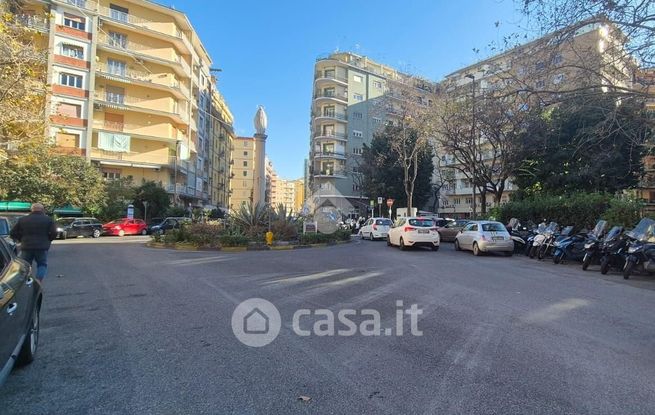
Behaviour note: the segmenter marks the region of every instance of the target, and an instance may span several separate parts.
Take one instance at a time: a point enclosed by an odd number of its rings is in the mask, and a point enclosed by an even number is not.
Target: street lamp
[[[471,74],[466,74],[465,77],[471,79],[472,101],[472,117],[471,134],[472,144],[473,142],[472,151],[472,164],[471,168],[472,172],[472,219],[475,219],[476,215],[476,189],[475,185],[476,169],[476,145],[475,126],[476,122],[475,99],[475,75]]]

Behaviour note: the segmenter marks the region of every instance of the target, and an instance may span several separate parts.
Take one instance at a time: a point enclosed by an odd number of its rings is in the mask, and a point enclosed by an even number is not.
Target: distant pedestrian
[[[50,217],[45,214],[43,205],[39,203],[34,203],[31,207],[31,213],[19,219],[15,226],[11,230],[10,235],[15,241],[20,242],[20,257],[25,260],[31,265],[33,261],[36,261],[37,267],[36,276],[41,282],[47,273],[47,254],[52,242],[56,238],[57,232],[55,223]]]

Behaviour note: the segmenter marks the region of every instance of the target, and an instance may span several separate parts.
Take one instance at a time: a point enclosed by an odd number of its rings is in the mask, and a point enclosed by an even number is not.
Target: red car
[[[119,236],[130,235],[147,235],[147,225],[143,220],[139,219],[129,219],[126,218],[122,219],[118,219],[103,225],[103,235],[115,235]]]

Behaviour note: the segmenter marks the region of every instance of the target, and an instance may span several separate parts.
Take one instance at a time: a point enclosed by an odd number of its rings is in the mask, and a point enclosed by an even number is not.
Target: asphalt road
[[[61,241],[53,246],[45,292],[39,355],[33,365],[15,370],[0,392],[0,414],[285,414],[296,413],[353,414],[655,414],[655,278],[642,277],[626,282],[617,274],[602,277],[598,271],[582,272],[578,267],[539,262],[522,257],[473,257],[470,253],[456,252],[446,243],[438,253],[425,250],[401,252],[380,242],[359,241],[336,247],[277,252],[203,253],[151,249],[137,243],[140,239],[101,239],[92,241]],[[423,336],[301,336],[292,331],[292,316],[296,309],[377,309],[382,317],[382,328],[393,328],[397,299],[407,306],[415,303],[424,311],[417,322]],[[259,348],[245,346],[234,337],[230,318],[237,303],[252,297],[266,298],[279,308],[282,320],[281,334],[269,345]]]

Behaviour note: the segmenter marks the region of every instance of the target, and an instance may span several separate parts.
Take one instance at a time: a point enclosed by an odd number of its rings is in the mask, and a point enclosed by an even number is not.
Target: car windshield
[[[412,226],[423,227],[431,227],[435,224],[434,223],[432,219],[409,219],[408,223]]]
[[[375,224],[378,225],[387,226],[391,226],[392,222],[390,219],[377,219]]]
[[[119,219],[120,220],[115,220],[109,223],[111,224],[118,225],[118,224],[122,224],[126,221],[125,220]]]
[[[506,228],[501,223],[497,223],[494,222],[490,223],[483,223],[482,226],[482,230],[486,232],[497,232],[506,231]]]
[[[70,224],[76,220],[73,218],[62,218],[64,219],[60,219],[56,222],[61,226],[67,226],[72,225]]]

